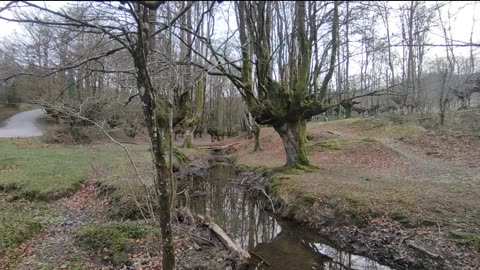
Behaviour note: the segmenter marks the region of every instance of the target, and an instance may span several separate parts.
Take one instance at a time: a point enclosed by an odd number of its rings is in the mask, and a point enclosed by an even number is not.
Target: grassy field
[[[48,201],[71,195],[88,178],[89,174],[95,175],[99,185],[105,190],[111,191],[113,201],[127,200],[131,204],[134,194],[145,192],[144,185],[153,186],[153,168],[151,162],[151,154],[147,145],[127,145],[141,179],[137,175],[123,149],[111,143],[72,146],[45,144],[39,139],[1,139],[0,144],[1,153],[0,160],[0,190],[7,191],[15,196],[32,200],[41,200]],[[179,167],[179,164],[189,159],[177,149],[174,154],[174,167]],[[187,155],[198,154],[199,150],[187,150]],[[136,204],[127,207],[136,208]],[[122,207],[118,207],[119,211],[124,211]]]
[[[0,159],[0,188],[7,191],[13,191],[24,197],[31,199],[50,200],[58,198],[72,193],[86,178],[92,166],[97,161],[86,150],[81,147],[67,147],[43,144],[35,139],[24,139],[20,140],[0,140],[0,148],[2,152],[2,156]]]
[[[15,193],[20,196],[33,200],[54,200],[72,194],[87,178],[90,173],[98,173],[97,177],[116,185],[121,186],[128,183],[122,182],[123,177],[130,179],[135,176],[132,166],[123,149],[111,143],[67,146],[42,143],[40,139],[2,139],[0,143],[2,154],[0,158],[0,189]],[[138,166],[139,171],[145,179],[151,183],[152,172],[151,168],[151,156],[147,146],[141,145],[129,145],[128,148],[134,160]]]
[[[284,164],[283,146],[280,137],[270,128],[262,128],[262,142],[264,151],[255,153],[251,147],[247,147],[238,154],[237,161],[241,164],[251,167],[274,169],[274,176],[269,186],[271,191],[298,216],[299,220],[312,220],[317,223],[328,222],[339,224],[366,224],[371,218],[386,217],[397,221],[408,227],[430,226],[435,230],[462,232],[474,239],[480,235],[478,215],[480,208],[478,201],[480,194],[480,172],[475,165],[480,159],[477,151],[480,140],[475,136],[444,133],[444,131],[429,131],[414,124],[401,124],[379,119],[350,119],[323,123],[308,123],[307,130],[309,158],[316,168],[308,171],[286,170],[277,169]],[[448,146],[441,146],[448,141]]]
[[[118,159],[109,167],[108,171],[104,171],[98,179],[97,184],[104,192],[108,193],[113,212],[113,218],[118,219],[139,219],[150,216],[150,212],[156,208],[155,204],[152,204],[152,200],[156,200],[153,182],[154,176],[151,153],[146,145],[131,145],[129,149],[130,154],[135,164],[136,172],[133,168],[130,160],[123,154],[124,158]],[[199,149],[184,149],[174,148],[173,157],[173,163],[174,171],[179,169],[191,160],[199,158],[204,158],[208,154],[204,151]],[[122,155],[122,153],[117,154]]]
[[[126,182],[136,185],[137,180],[126,176],[133,176],[132,169],[126,156],[121,148],[110,143],[106,143],[94,145],[82,145],[72,146],[45,144],[39,139],[0,139],[0,188],[1,192],[0,209],[0,253],[15,248],[18,244],[40,232],[47,226],[47,220],[50,212],[55,212],[56,205],[52,201],[73,194],[90,177],[103,181],[108,181],[108,185],[119,191],[119,196],[126,195],[130,191]],[[146,146],[133,145],[129,148],[145,177],[148,180],[146,170],[150,164],[150,154]],[[130,181],[122,181],[126,179]]]
[[[5,202],[5,194],[0,194],[1,197],[0,202],[0,256],[6,251],[10,250],[17,246],[20,243],[41,231],[43,227],[42,222],[42,218],[38,217],[43,215],[44,210],[41,204],[25,202]]]

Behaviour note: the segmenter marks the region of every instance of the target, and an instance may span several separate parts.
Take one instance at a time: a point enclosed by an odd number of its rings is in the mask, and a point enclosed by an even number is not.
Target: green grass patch
[[[177,162],[181,164],[184,164],[190,162],[190,159],[181,151],[176,147],[173,147],[172,151]]]
[[[303,202],[304,204],[312,206],[317,200],[317,196],[315,194],[311,193],[305,193],[300,196],[300,198]]]
[[[396,139],[418,135],[426,131],[424,128],[413,123],[398,123],[376,118],[372,119],[367,118],[358,121],[351,124],[352,126],[360,129],[359,133],[365,136],[376,138],[387,137]]]
[[[332,124],[337,125],[335,124],[346,125],[351,124],[359,121],[363,119],[362,118],[356,117],[352,117],[352,118],[336,120],[325,122],[324,123],[329,125]]]
[[[14,192],[23,197],[34,200],[52,200],[73,194],[76,190],[85,180],[93,168],[100,170],[100,174],[111,179],[125,171],[134,171],[123,149],[112,144],[80,146],[51,145],[42,143],[36,139],[5,139],[0,141],[0,151],[4,154],[0,158],[0,190]],[[131,154],[139,164],[139,169],[143,174],[151,176],[152,168],[151,155],[146,146],[133,145],[128,147]]]
[[[309,150],[340,150],[340,144],[341,144],[338,139],[326,139],[328,140],[324,140],[317,142],[316,142],[309,147]]]
[[[279,197],[282,195],[281,192],[282,190],[290,185],[287,183],[292,181],[291,176],[284,175],[280,174],[274,174],[269,180],[266,184],[267,190],[275,196]]]
[[[462,243],[470,245],[478,251],[480,251],[480,233],[460,232],[454,231],[450,231],[450,233],[456,241],[458,241]]]
[[[122,149],[112,146],[104,150],[109,153],[117,153],[109,163],[111,164],[103,175],[98,179],[97,183],[101,190],[105,192],[108,196],[113,209],[112,218],[123,220],[127,219],[134,220],[143,218],[142,211],[148,216],[148,202],[145,195],[147,190],[154,195],[154,184],[153,179],[154,175],[152,163],[152,157],[148,145],[129,145],[128,149],[137,169],[139,176],[136,173],[130,161]]]
[[[84,181],[90,169],[90,165],[93,161],[91,156],[84,149],[77,147],[71,147],[67,148],[58,146],[54,147],[42,144],[34,140],[0,140],[0,150],[3,154],[0,158],[0,189],[7,190],[14,190],[21,195],[30,199],[37,199],[46,200],[55,199],[71,193]]]
[[[358,192],[351,191],[349,192],[344,192],[342,195],[342,197],[352,204],[362,206],[366,206],[368,203],[369,198],[365,195]]]
[[[8,203],[0,199],[0,255],[8,250],[14,249],[17,245],[30,238],[41,231],[42,231],[42,223],[35,218],[34,215],[38,210],[35,206],[36,205],[20,203]]]
[[[117,265],[122,262],[126,253],[131,245],[133,240],[138,239],[144,239],[151,236],[158,236],[158,229],[151,226],[137,224],[115,223],[99,225],[95,224],[88,225],[79,232],[77,236],[81,244],[91,250],[98,252],[106,251],[112,259],[113,263]]]
[[[376,143],[377,141],[375,138],[367,137],[363,138],[362,137],[361,141],[367,143]]]
[[[152,161],[152,154],[148,145],[128,145],[128,150],[137,169],[137,173],[134,169],[130,161],[123,150],[117,146],[108,145],[96,150],[103,152],[108,161],[107,169],[97,181],[98,186],[109,196],[113,211],[112,218],[120,220],[136,220],[151,216],[151,212],[158,208],[156,201],[156,194],[153,180],[154,176]],[[184,151],[197,154],[198,150],[185,149],[181,149],[174,147],[172,152],[173,156],[173,168],[175,172],[190,161],[188,155]],[[166,160],[168,165],[168,152],[167,150]],[[149,196],[146,195],[148,191]]]

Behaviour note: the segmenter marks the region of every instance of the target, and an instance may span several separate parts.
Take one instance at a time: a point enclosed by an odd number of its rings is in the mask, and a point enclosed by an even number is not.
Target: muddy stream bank
[[[381,264],[369,258],[352,254],[335,246],[331,241],[292,222],[264,209],[271,209],[272,203],[258,184],[263,180],[261,175],[236,171],[234,164],[221,159],[210,163],[208,167],[201,170],[191,170],[182,181],[181,185],[183,190],[188,190],[188,199],[183,196],[179,197],[179,205],[188,207],[194,215],[208,216],[226,232],[239,247],[249,251],[254,259],[247,269],[274,269],[278,270],[297,269],[368,270],[385,270],[394,269]]]

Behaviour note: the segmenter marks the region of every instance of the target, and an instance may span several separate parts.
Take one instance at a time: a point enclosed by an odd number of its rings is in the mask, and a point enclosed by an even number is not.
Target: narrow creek
[[[368,258],[351,254],[335,247],[319,235],[305,229],[292,222],[263,211],[265,203],[271,203],[267,199],[249,195],[246,185],[241,185],[242,180],[235,172],[235,167],[230,164],[219,164],[213,163],[204,176],[189,176],[187,184],[190,196],[189,207],[194,214],[199,214],[211,216],[214,222],[225,230],[236,244],[250,251],[264,259],[250,265],[248,269],[289,270],[293,269],[364,270],[388,270],[393,269]]]

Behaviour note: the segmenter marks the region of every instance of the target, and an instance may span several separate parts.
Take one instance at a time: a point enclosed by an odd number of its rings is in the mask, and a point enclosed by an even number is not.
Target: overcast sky
[[[451,3],[451,11],[454,18],[452,21],[452,31],[453,39],[468,42],[470,38],[470,33],[474,24],[475,24],[473,42],[480,43],[480,23],[476,21],[480,18],[478,12],[479,8],[476,2],[472,1],[455,1]],[[1,20],[0,21],[0,38],[2,37],[11,36],[15,30],[20,31],[21,27],[15,23],[11,23]],[[440,28],[436,29],[433,29],[429,36],[430,43],[437,44],[444,44],[443,34]],[[69,2],[61,1],[47,1],[42,3],[43,5],[50,8],[57,9]],[[429,48],[428,55],[433,56],[437,55],[440,56],[444,55],[446,49],[439,47],[441,48]],[[457,48],[455,53],[467,55],[469,52],[469,48]],[[216,28],[219,32],[224,32],[226,28],[221,25],[217,25]],[[392,2],[391,6],[398,6],[403,2]],[[391,27],[393,28],[399,23],[395,21],[391,21]],[[9,1],[0,1],[0,7],[4,6]],[[444,10],[443,18],[446,19],[448,15],[447,13],[447,9]],[[432,1],[427,1],[427,4],[432,5],[437,3]],[[230,16],[230,20],[234,20],[234,17]],[[230,24],[237,25],[234,21]],[[447,3],[445,2],[439,1],[438,3]],[[2,14],[1,15],[6,16],[6,14]],[[225,7],[226,3],[223,4]]]

